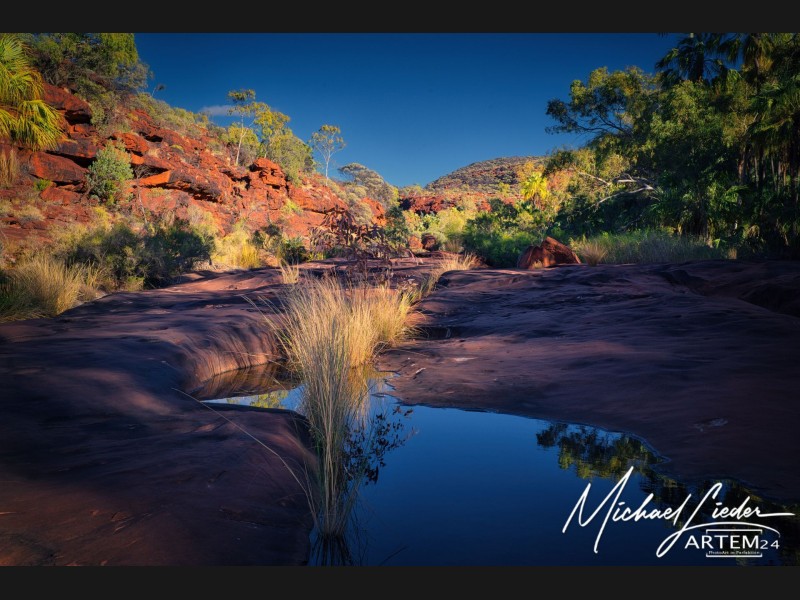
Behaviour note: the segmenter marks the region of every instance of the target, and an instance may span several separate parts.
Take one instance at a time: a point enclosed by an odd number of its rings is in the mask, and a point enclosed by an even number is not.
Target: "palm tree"
[[[657,69],[663,72],[667,83],[673,84],[684,80],[688,80],[699,83],[712,80],[715,76],[720,75],[726,70],[723,58],[725,54],[721,47],[725,41],[725,33],[689,33],[679,41],[677,47],[671,49],[655,65]]]
[[[64,120],[57,111],[41,99],[43,86],[41,74],[30,65],[26,47],[17,34],[3,33],[0,37],[0,140],[5,140],[12,144],[29,148],[33,150],[41,150],[54,148],[62,138],[64,131]]]
[[[751,109],[755,119],[749,130],[749,139],[762,159],[762,165],[768,161],[772,168],[773,185],[779,193],[784,192],[789,201],[783,207],[791,227],[791,238],[796,244],[800,226],[800,35],[793,34],[772,38],[769,69],[761,73],[760,89],[753,97]]]
[[[791,42],[792,37],[796,34],[784,33],[735,33],[720,45],[720,50],[724,52],[728,60],[733,63],[741,60],[741,72],[744,79],[755,88],[756,93],[759,93],[762,86],[768,79],[775,65],[775,53]]]

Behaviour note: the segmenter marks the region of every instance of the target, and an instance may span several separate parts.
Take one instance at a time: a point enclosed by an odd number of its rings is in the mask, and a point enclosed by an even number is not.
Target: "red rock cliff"
[[[129,187],[128,199],[120,202],[120,208],[135,211],[172,212],[183,218],[198,208],[210,213],[220,233],[225,233],[238,221],[243,220],[249,229],[255,230],[271,223],[279,224],[287,236],[303,236],[322,221],[325,211],[336,206],[345,206],[344,201],[315,174],[300,181],[290,181],[277,163],[261,157],[248,166],[235,166],[219,141],[204,133],[197,137],[189,137],[157,124],[154,118],[141,109],[128,109],[127,126],[104,134],[92,124],[92,111],[89,104],[66,90],[47,85],[44,98],[63,115],[67,124],[66,136],[57,148],[42,153],[16,148],[21,173],[12,186],[0,189],[0,199],[15,209],[0,214],[0,229],[7,242],[29,238],[48,238],[54,230],[70,222],[86,222],[98,200],[89,195],[86,183],[87,168],[108,140],[119,140],[129,153],[135,176]],[[384,208],[372,199],[364,199],[377,223],[384,222]],[[20,207],[27,208],[27,217],[19,218]],[[0,145],[0,152],[9,152],[9,147]]]

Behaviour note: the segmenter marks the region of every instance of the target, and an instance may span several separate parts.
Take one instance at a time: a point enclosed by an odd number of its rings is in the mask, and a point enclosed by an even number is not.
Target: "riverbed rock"
[[[581,261],[572,249],[554,238],[547,236],[541,244],[536,246],[532,245],[527,248],[520,256],[517,263],[517,268],[530,269],[571,264],[579,264]]]

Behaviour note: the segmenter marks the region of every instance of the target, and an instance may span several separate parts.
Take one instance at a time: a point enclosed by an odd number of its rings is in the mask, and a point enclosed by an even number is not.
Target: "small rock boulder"
[[[439,249],[439,243],[436,237],[432,234],[428,233],[424,233],[421,237],[421,244],[423,249],[427,251],[435,251]]]
[[[517,263],[517,268],[532,269],[540,267],[548,267],[566,264],[580,264],[580,260],[576,254],[566,245],[551,237],[547,237],[539,246],[529,246],[520,256]]]

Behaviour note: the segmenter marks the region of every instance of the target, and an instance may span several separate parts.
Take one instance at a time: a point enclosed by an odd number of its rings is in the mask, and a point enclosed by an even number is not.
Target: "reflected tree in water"
[[[721,480],[704,479],[690,484],[682,483],[659,472],[656,467],[663,462],[644,442],[630,436],[600,431],[593,427],[554,423],[536,435],[538,445],[545,449],[558,448],[558,465],[565,470],[574,469],[576,475],[582,479],[597,477],[617,481],[632,467],[642,476],[639,480],[640,488],[647,494],[652,494],[651,506],[663,509],[668,507],[678,508],[690,494],[692,501],[675,524],[675,528],[682,527],[710,488]],[[740,506],[749,497],[748,507],[758,506],[762,513],[794,513],[795,517],[771,519],[770,526],[777,528],[781,534],[778,558],[781,565],[800,565],[800,505],[795,503],[787,505],[772,501],[759,495],[735,480],[724,480],[723,488],[716,500],[728,507]],[[705,502],[692,522],[713,521],[713,511],[716,507],[715,502]],[[735,559],[741,564],[752,564],[752,559]]]
[[[277,409],[285,408],[283,403],[289,395],[290,391],[282,389],[265,393],[257,394],[250,399],[250,405],[258,408]]]
[[[594,476],[619,479],[632,465],[642,472],[650,472],[659,459],[640,441],[634,438],[603,432],[593,427],[568,425],[563,423],[555,423],[536,435],[538,444],[544,448],[559,447],[558,459],[560,468],[567,470],[574,466],[577,475],[584,480]]]

